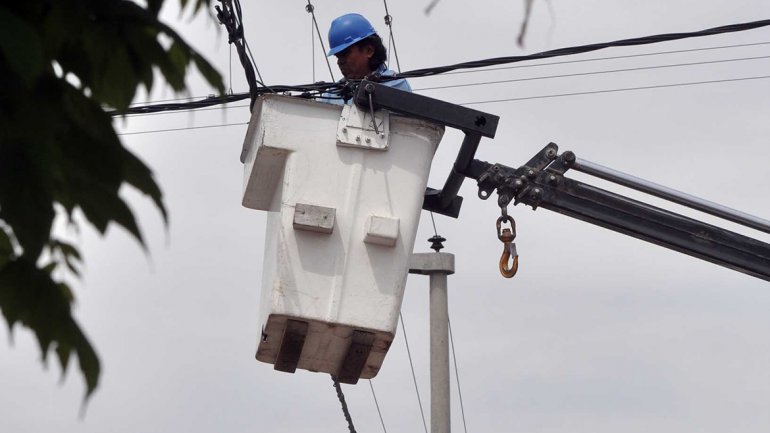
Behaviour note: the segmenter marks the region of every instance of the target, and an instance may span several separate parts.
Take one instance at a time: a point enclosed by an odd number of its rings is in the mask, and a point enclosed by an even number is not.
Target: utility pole
[[[449,362],[448,309],[447,275],[454,273],[454,255],[450,253],[440,253],[441,245],[443,238],[437,236],[431,239],[435,253],[418,253],[411,256],[409,273],[429,276],[430,302],[430,356],[431,400],[431,433],[450,433],[450,385]]]

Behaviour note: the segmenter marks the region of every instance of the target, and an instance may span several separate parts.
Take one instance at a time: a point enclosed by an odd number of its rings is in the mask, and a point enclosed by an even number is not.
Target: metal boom
[[[427,189],[423,209],[457,218],[463,198],[456,195],[465,177],[477,180],[480,198],[488,199],[495,190],[498,194],[498,204],[503,208],[511,202],[544,208],[759,278],[770,281],[770,244],[565,177],[566,170],[574,169],[733,221],[750,227],[770,233],[770,221],[755,217],[579,159],[570,151],[558,155],[558,145],[550,143],[524,165],[516,168],[479,161],[474,156],[481,137],[494,137],[499,118],[493,115],[420,95],[412,94],[363,80],[355,96],[355,103],[366,108],[380,108],[462,130],[465,136],[457,158],[442,190]]]

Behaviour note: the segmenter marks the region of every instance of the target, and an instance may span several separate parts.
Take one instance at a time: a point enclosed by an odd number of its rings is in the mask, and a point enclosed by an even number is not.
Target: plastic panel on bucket
[[[297,368],[334,374],[359,369],[358,376],[368,378],[375,376],[394,337],[425,189],[433,155],[443,133],[442,126],[390,114],[385,150],[342,145],[337,140],[345,107],[278,95],[267,95],[257,100],[244,145],[244,183],[243,206],[268,212],[260,311],[261,335],[256,356],[258,360],[275,364],[278,369],[289,372]]]

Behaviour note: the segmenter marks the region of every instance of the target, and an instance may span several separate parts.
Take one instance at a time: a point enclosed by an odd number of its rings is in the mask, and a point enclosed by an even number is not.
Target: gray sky
[[[450,277],[450,310],[469,432],[765,432],[770,430],[770,288],[766,282],[543,210],[518,207],[509,210],[517,220],[520,272],[512,281],[501,278],[496,269],[501,246],[493,231],[498,212],[494,201],[479,201],[472,181],[460,191],[466,199],[459,221],[437,215],[435,224],[456,257],[457,273]],[[254,360],[265,214],[240,207],[242,172],[239,155],[246,126],[225,127],[124,136],[124,142],[152,167],[164,191],[172,220],[168,232],[149,201],[126,189],[150,246],[149,257],[122,229],[111,229],[103,240],[90,228],[72,234],[86,255],[85,279],[74,283],[79,301],[75,314],[99,352],[103,367],[102,384],[79,419],[83,382],[73,367],[63,380],[54,361],[43,371],[37,346],[29,331],[17,328],[12,346],[7,333],[0,333],[0,432],[341,432],[347,429],[328,375],[301,372],[286,375]],[[740,82],[475,105],[502,118],[496,139],[482,141],[477,158],[513,166],[523,163],[551,140],[583,157],[768,219],[770,79]],[[428,2],[389,1],[401,66],[405,70],[659,33],[689,31],[770,17],[770,4],[765,0],[636,1],[572,0],[536,1],[524,50],[514,44],[523,10],[521,1],[441,1],[428,18],[421,12]],[[770,59],[428,91],[421,93],[455,103],[768,75]],[[301,1],[289,2],[243,2],[246,35],[266,83],[297,84],[312,81],[310,17]],[[770,55],[770,44],[749,47],[446,76],[411,80],[414,88],[592,71]],[[388,431],[419,432],[423,430],[401,329],[378,376],[372,381]],[[410,276],[402,309],[424,407],[429,415],[427,277]],[[115,121],[122,132],[248,122],[248,108],[136,117]],[[743,33],[597,52],[569,60],[770,41],[770,28]],[[204,17],[176,25],[228,77],[229,51],[224,33]],[[367,380],[344,388],[358,432],[382,431]],[[326,1],[315,5],[323,35],[334,17],[351,10],[365,14],[385,36],[382,2]],[[459,147],[460,134],[447,133],[434,160],[430,186],[440,187]],[[431,218],[423,213],[415,251],[428,251]],[[320,49],[316,46],[316,80],[330,80]],[[233,91],[246,91],[241,67],[233,61]],[[453,429],[462,432],[458,398],[453,393]],[[728,227],[770,243],[770,236],[723,223]],[[191,94],[198,97],[211,91],[194,79]],[[174,97],[168,89],[157,89],[150,100]],[[716,220],[685,210],[686,214],[711,222]],[[177,13],[166,10],[167,18],[176,23]],[[613,188],[634,198],[641,195]]]

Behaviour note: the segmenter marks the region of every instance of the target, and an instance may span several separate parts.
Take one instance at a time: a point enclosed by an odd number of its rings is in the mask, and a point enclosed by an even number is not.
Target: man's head
[[[338,65],[343,75],[349,79],[360,79],[378,69],[386,60],[386,51],[381,39],[368,21],[362,15],[351,13],[339,17],[332,22],[329,32],[329,39],[330,49],[328,56],[336,55]]]

